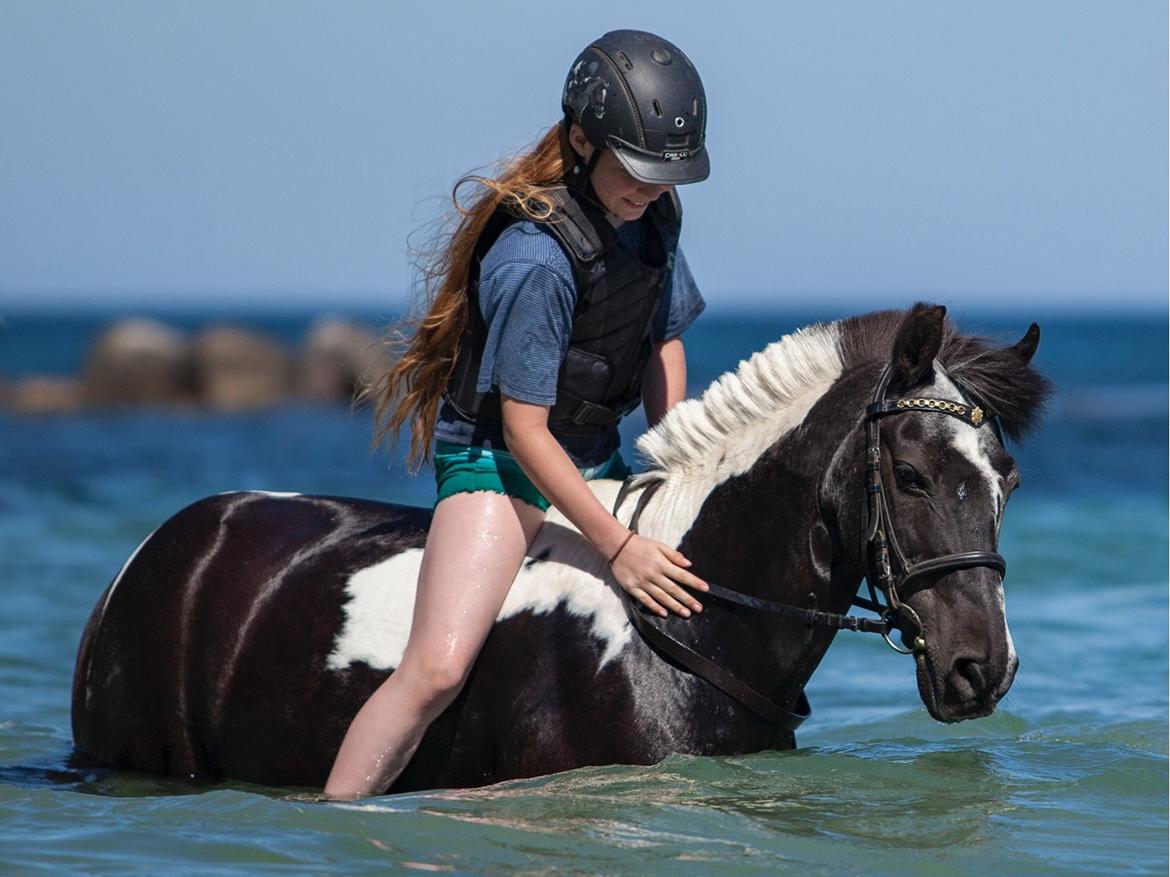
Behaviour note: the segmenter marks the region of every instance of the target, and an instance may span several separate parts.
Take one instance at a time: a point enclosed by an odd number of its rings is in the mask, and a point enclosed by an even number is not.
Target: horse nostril
[[[957,687],[968,699],[978,699],[987,691],[987,680],[985,675],[983,662],[974,659],[960,658],[954,663],[954,672],[957,677]]]

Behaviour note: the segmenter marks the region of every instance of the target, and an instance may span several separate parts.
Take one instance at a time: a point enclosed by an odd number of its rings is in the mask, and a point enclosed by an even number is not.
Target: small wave
[[[1146,754],[1165,756],[1170,755],[1165,721],[1138,720],[1102,726],[1087,724],[1083,722],[1057,722],[1036,727],[1023,736],[1023,740],[1052,743],[1087,744],[1111,746],[1134,750]]]

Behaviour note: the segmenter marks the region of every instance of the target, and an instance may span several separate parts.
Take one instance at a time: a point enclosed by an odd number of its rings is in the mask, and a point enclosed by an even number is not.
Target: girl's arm
[[[663,415],[686,397],[686,360],[682,337],[678,337],[654,345],[643,377],[642,398],[648,425],[653,428]]]
[[[682,585],[704,591],[707,585],[687,570],[691,563],[681,553],[662,543],[637,535],[630,536],[630,531],[602,506],[568,456],[547,428],[548,407],[518,400],[502,394],[504,436],[509,450],[533,483],[577,528],[611,564],[616,581],[633,597],[659,615],[666,616],[668,609],[684,617],[701,610],[701,605]]]

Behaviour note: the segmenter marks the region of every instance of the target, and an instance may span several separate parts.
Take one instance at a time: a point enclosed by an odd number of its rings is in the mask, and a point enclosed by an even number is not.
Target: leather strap
[[[811,707],[803,690],[800,691],[793,710],[772,701],[732,674],[651,624],[643,610],[635,604],[622,588],[622,593],[628,617],[635,628],[648,644],[680,665],[725,693],[761,718],[787,731],[795,731],[811,714]]]
[[[815,608],[815,596],[810,594],[814,603],[814,608],[803,608],[751,596],[708,581],[709,589],[708,594],[717,598],[755,609],[803,621],[810,627],[823,626],[839,629],[866,632],[885,633],[889,631],[889,625],[881,619],[872,619],[856,616],[820,611]]]
[[[681,666],[714,686],[766,721],[788,731],[795,731],[811,714],[811,707],[802,688],[799,693],[794,709],[790,709],[769,699],[729,672],[653,625],[645,611],[619,586],[627,616],[635,629],[649,645]],[[656,482],[645,487],[640,495],[629,523],[630,532],[636,532],[638,521],[649,500],[662,482]],[[627,479],[620,490],[614,504],[615,516],[631,487],[631,480]],[[719,592],[752,601],[758,600],[712,584],[711,593]],[[726,595],[724,599],[735,599]],[[757,601],[763,604],[771,601]],[[779,607],[783,604],[770,604]]]
[[[905,569],[898,585],[904,596],[909,582],[916,578],[938,572],[952,572],[957,570],[981,567],[987,567],[999,573],[1001,577],[1006,576],[1006,561],[999,553],[972,551],[941,556],[925,560],[912,565]]]

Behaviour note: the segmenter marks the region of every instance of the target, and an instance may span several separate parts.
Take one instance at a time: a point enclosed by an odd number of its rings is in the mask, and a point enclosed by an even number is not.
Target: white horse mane
[[[712,489],[725,480],[747,471],[769,447],[802,422],[809,409],[831,387],[843,370],[840,323],[817,324],[795,331],[748,358],[713,382],[700,398],[681,401],[653,428],[637,439],[636,447],[648,464],[648,471],[636,480],[635,485],[662,480],[661,501],[651,504],[663,510],[670,509],[669,520],[657,520],[658,526],[650,526],[656,515],[647,515],[647,530],[654,529],[663,540],[677,539]]]
[[[839,323],[812,325],[785,336],[745,360],[713,382],[701,397],[680,402],[653,428],[639,438],[636,445],[653,469],[667,475],[687,473],[692,475],[721,466],[728,454],[740,458],[747,449],[753,460],[778,438],[800,423],[808,409],[839,376],[843,368],[839,345]],[[792,417],[794,407],[799,409],[799,418]]]

